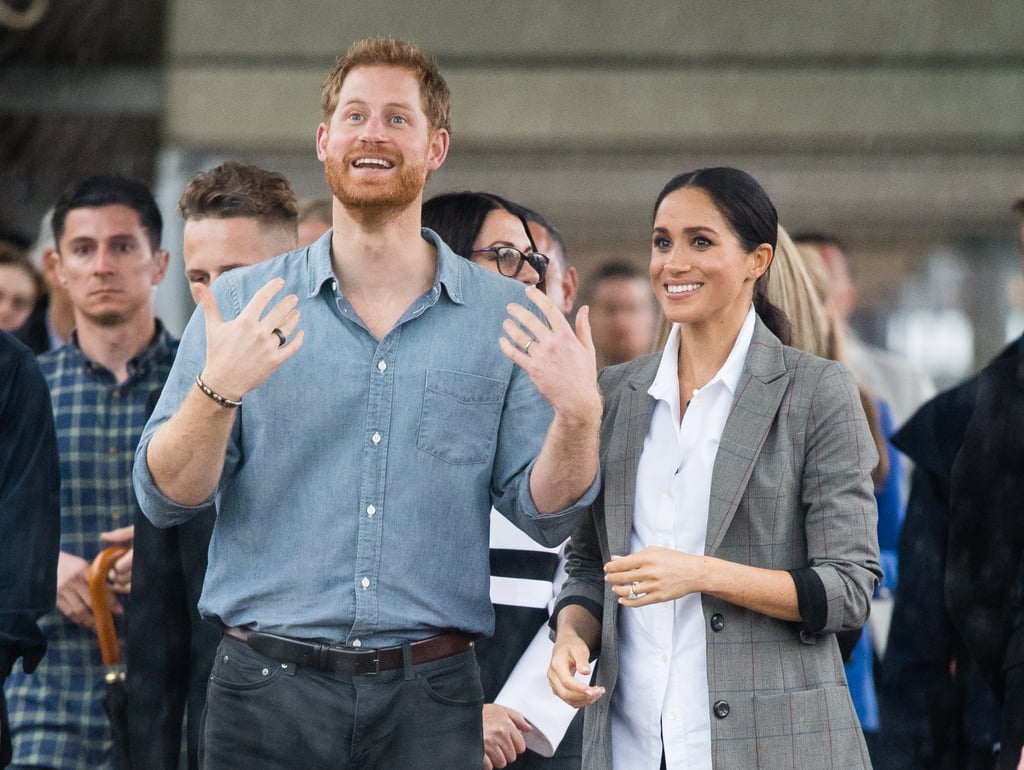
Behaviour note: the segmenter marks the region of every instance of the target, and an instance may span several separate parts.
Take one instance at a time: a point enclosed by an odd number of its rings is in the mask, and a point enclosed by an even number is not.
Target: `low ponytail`
[[[785,345],[792,345],[792,325],[786,313],[769,299],[767,287],[769,271],[767,271],[756,280],[753,292],[753,303],[755,311],[762,321],[775,336]]]

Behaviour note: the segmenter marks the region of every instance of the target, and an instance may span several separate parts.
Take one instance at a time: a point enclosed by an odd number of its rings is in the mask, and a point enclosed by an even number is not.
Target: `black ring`
[[[278,328],[273,328],[272,333],[278,337],[279,341],[278,347],[283,347],[286,343],[286,337],[284,333]]]

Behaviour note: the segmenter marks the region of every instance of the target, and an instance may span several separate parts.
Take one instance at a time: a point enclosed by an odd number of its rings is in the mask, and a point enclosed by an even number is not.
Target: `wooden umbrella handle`
[[[120,647],[116,634],[107,586],[107,576],[114,563],[131,549],[125,546],[110,546],[101,551],[90,565],[88,581],[96,627],[96,633],[99,641],[103,662],[107,666],[120,663]]]

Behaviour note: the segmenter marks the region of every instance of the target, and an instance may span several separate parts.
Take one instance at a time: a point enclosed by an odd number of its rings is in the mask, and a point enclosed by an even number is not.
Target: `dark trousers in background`
[[[224,638],[218,648],[210,681],[200,743],[200,766],[209,770],[303,768],[307,770],[426,768],[480,768],[483,755],[482,720],[483,691],[473,650],[436,661],[367,675],[355,676],[329,673],[278,662],[233,639]]]

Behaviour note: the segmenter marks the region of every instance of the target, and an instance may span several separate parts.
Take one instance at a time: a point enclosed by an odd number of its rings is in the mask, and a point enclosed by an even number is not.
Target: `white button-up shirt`
[[[706,634],[700,594],[692,594],[672,601],[619,610],[620,678],[611,703],[613,766],[638,770],[659,769],[663,746],[668,770],[712,770],[710,713],[706,661]],[[716,375],[694,395],[682,419],[678,378],[679,326],[674,326],[667,341],[656,376],[648,392],[657,400],[639,464],[633,515],[631,553],[653,545],[693,554],[704,555],[712,474],[718,448],[754,331],[754,310],[750,309],[728,359]]]

